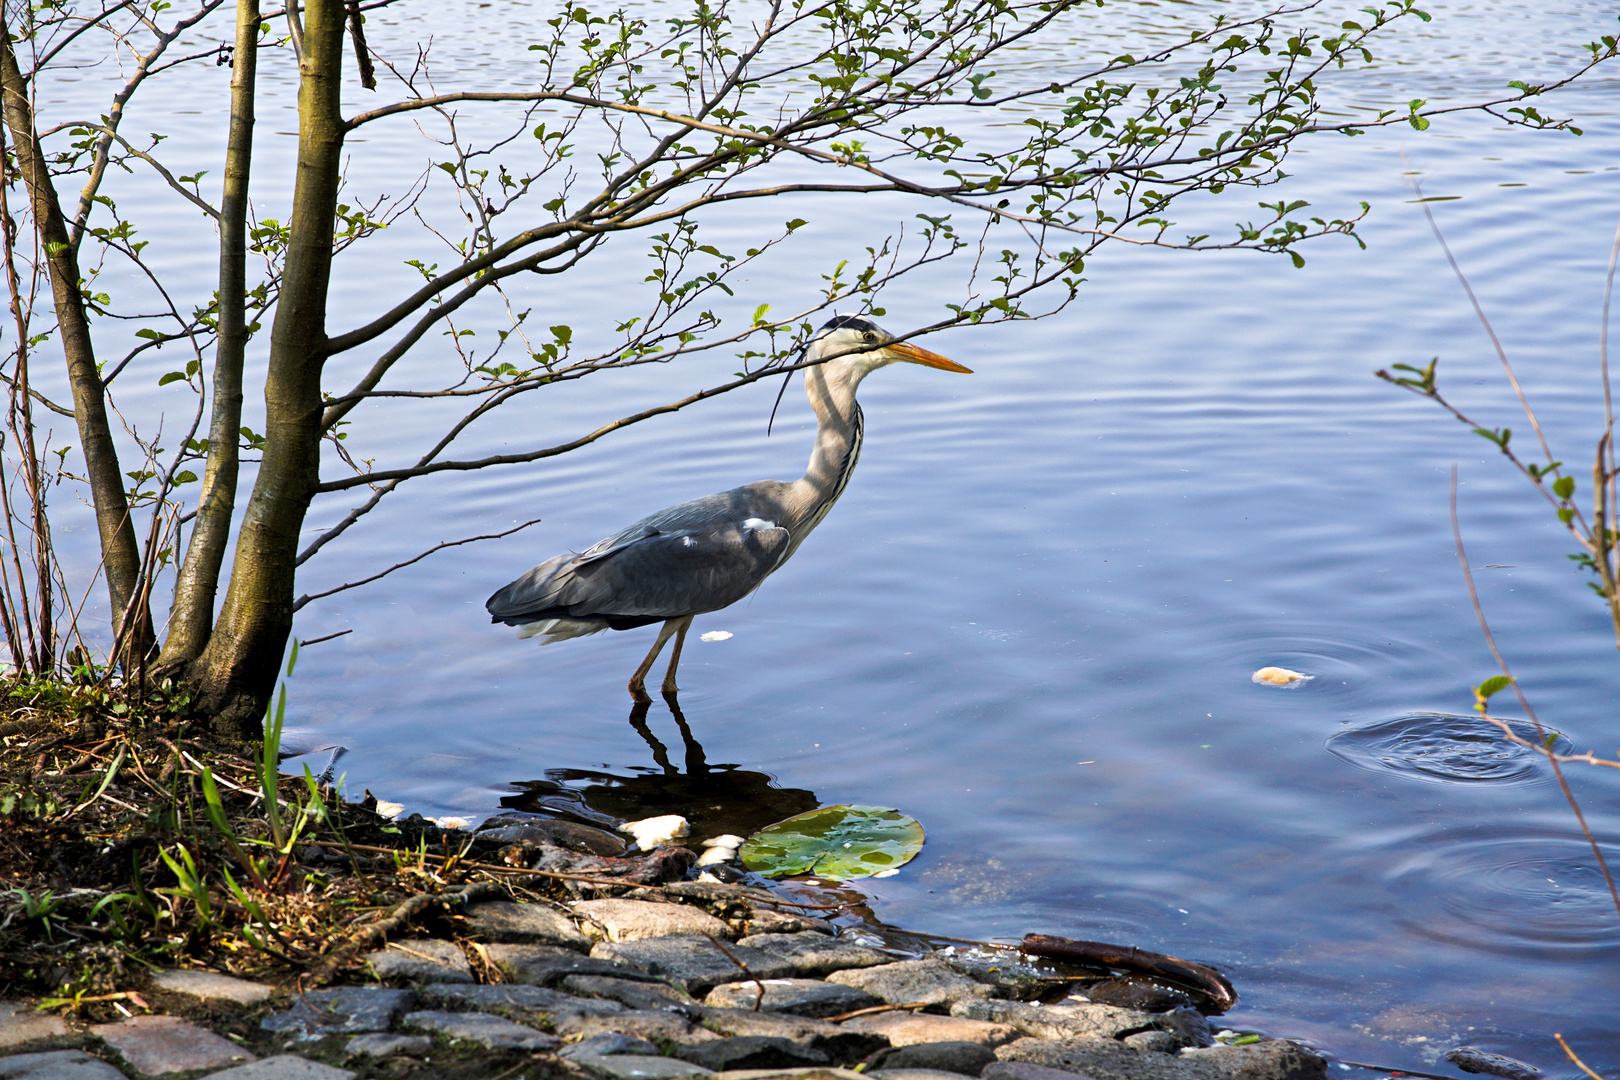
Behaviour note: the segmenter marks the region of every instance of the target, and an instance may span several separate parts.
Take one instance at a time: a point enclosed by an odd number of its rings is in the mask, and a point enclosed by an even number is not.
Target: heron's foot
[[[628,684],[628,690],[634,701],[640,704],[650,704],[652,699],[647,692],[642,678],[638,677],[632,679]]]
[[[678,708],[678,687],[672,682],[666,681],[661,688],[662,697],[670,704],[672,708]]]
[[[675,697],[678,693],[678,687],[673,677],[669,675],[663,682],[661,688],[662,695],[666,698]]]

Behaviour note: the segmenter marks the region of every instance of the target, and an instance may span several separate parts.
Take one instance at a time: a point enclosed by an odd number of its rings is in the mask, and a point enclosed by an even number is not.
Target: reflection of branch
[[[355,582],[347,583],[320,593],[306,594],[298,598],[293,605],[293,610],[297,611],[308,602],[371,583],[396,571],[411,565],[442,549],[480,541],[502,538],[537,523],[543,519],[534,519],[500,533],[471,537],[453,541],[443,542],[403,562],[399,563],[371,576]]]
[[[1486,644],[1544,745],[1542,749],[1593,853],[1606,883],[1617,912],[1620,913],[1620,892],[1599,845],[1586,820],[1585,816],[1568,783],[1560,763],[1560,756],[1551,752],[1551,746],[1547,745],[1548,735],[1497,646],[1482,607],[1464,548],[1457,512],[1457,467],[1452,465],[1450,485],[1450,516],[1457,556],[1465,579],[1472,606],[1482,630]]]
[[[1422,211],[1454,274],[1463,288],[1478,318],[1486,332],[1503,366],[1509,382],[1537,436],[1548,462],[1555,461],[1546,438],[1526,396],[1523,391],[1504,350],[1470,283],[1457,262],[1438,225],[1428,203],[1423,200],[1421,185],[1414,178],[1410,185],[1418,198]]]

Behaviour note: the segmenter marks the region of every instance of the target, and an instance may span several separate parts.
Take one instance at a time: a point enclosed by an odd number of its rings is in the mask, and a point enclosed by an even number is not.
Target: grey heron
[[[546,560],[492,595],[485,604],[494,622],[520,627],[519,638],[544,636],[546,644],[612,629],[621,630],[662,622],[657,638],[627,685],[636,701],[649,701],[643,681],[671,636],[676,639],[662,688],[666,697],[676,693],[676,672],[687,632],[695,616],[724,608],[747,596],[789,558],[840,497],[857,463],[863,437],[863,417],[855,395],[860,382],[872,371],[900,360],[964,374],[971,370],[914,344],[900,341],[864,317],[839,315],[825,324],[807,345],[805,360],[832,359],[804,368],[806,393],[818,423],[815,445],[804,477],[792,482],[764,480],[662,509],[578,553],[568,553]]]

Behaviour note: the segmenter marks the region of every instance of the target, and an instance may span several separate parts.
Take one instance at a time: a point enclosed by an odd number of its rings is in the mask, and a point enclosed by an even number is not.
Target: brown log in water
[[[1021,942],[1020,949],[1024,954],[1084,965],[1123,969],[1170,979],[1197,989],[1224,1012],[1236,1004],[1238,997],[1231,983],[1217,969],[1174,957],[1127,946],[1034,934],[1028,934]]]

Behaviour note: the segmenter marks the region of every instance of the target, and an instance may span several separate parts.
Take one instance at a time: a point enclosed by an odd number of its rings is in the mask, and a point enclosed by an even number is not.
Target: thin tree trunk
[[[266,387],[266,448],[238,537],[231,579],[215,630],[192,669],[197,705],[223,734],[256,739],[292,624],[298,535],[319,478],[322,401],[319,382],[326,349],[325,318],[343,137],[339,97],[345,11],[342,0],[310,0],[306,7],[299,89],[300,138],[289,247],[272,332]]]
[[[37,137],[27,85],[20,71],[7,25],[0,15],[0,87],[6,123],[11,132],[17,168],[28,190],[34,217],[47,258],[60,339],[68,369],[79,437],[98,525],[115,635],[124,643],[121,659],[129,669],[131,658],[147,654],[154,638],[149,608],[140,598],[141,559],[105,404],[105,390],[97,366],[81,293],[79,268],[47,162]]]
[[[158,663],[159,669],[192,661],[202,652],[211,634],[220,573],[229,539],[238,481],[244,356],[247,339],[245,267],[248,195],[253,138],[257,48],[260,21],[258,0],[238,0],[231,94],[231,120],[226,156],[220,224],[219,313],[208,453],[199,505],[188,550],[178,573],[175,601],[167,638]]]

